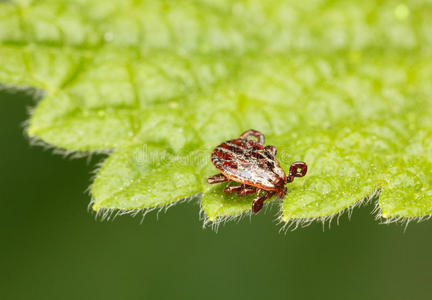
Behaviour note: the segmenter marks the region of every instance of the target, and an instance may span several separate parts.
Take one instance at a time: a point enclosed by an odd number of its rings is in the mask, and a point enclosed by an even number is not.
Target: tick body
[[[208,178],[207,182],[211,184],[229,181],[233,181],[240,184],[228,186],[224,189],[224,193],[237,193],[239,197],[256,193],[257,195],[252,205],[252,212],[255,213],[259,212],[263,206],[264,201],[270,198],[274,195],[280,199],[284,198],[287,191],[285,184],[292,182],[295,177],[302,177],[306,175],[307,169],[306,163],[302,162],[295,162],[291,164],[288,176],[284,172],[276,158],[277,149],[273,146],[265,146],[265,138],[263,134],[255,130],[251,129],[243,133],[239,138],[227,141],[221,144],[214,149],[211,155],[211,160],[214,165],[221,173],[215,175]],[[248,138],[252,136],[256,138],[256,141]]]

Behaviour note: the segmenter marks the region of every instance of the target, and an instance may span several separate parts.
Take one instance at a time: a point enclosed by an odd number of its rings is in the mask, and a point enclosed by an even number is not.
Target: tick
[[[275,147],[270,145],[265,146],[265,138],[263,134],[255,130],[251,129],[241,134],[239,138],[227,141],[217,146],[213,151],[211,155],[211,160],[214,165],[221,173],[209,177],[206,181],[210,184],[232,181],[241,184],[227,186],[224,190],[225,193],[237,193],[239,197],[251,194],[257,194],[252,205],[252,212],[257,213],[262,209],[264,201],[270,198],[274,195],[281,200],[285,197],[287,191],[285,184],[293,181],[295,177],[302,177],[306,175],[307,171],[307,166],[305,162],[295,162],[291,164],[288,176],[287,176],[276,158],[277,151]],[[248,138],[255,137],[256,141]]]

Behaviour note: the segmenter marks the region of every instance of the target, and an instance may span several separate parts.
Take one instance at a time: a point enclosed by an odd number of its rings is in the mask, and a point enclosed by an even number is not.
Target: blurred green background
[[[330,230],[317,223],[283,235],[275,223],[276,208],[238,223],[229,223],[220,227],[218,234],[208,228],[203,230],[197,203],[180,204],[159,215],[151,212],[140,225],[140,217],[123,216],[108,222],[99,222],[87,208],[90,198],[85,192],[91,181],[91,172],[104,156],[95,156],[91,159],[66,159],[40,147],[32,147],[24,136],[22,123],[28,118],[27,108],[36,104],[30,95],[23,92],[3,92],[0,96],[2,106],[0,113],[2,146],[0,163],[1,173],[1,266],[0,299],[291,299],[429,299],[432,292],[432,258],[431,221],[418,224],[410,224],[405,233],[402,225],[379,225],[370,213],[372,205],[355,210],[350,221],[344,214],[338,227],[334,221]]]

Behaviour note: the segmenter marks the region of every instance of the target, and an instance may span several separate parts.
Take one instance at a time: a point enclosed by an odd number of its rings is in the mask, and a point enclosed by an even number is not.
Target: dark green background
[[[27,108],[36,102],[25,93],[16,91],[12,93],[0,92],[1,108],[0,123],[2,147],[0,149],[1,189],[0,231],[1,235],[1,265],[0,299],[289,299],[430,299],[432,292],[432,221],[410,225],[405,233],[403,225],[379,225],[370,214],[373,206],[356,209],[350,221],[345,215],[338,226],[334,223],[330,230],[317,224],[282,235],[274,221],[276,209],[237,223],[230,223],[220,228],[218,233],[203,228],[198,218],[199,206],[195,203],[180,204],[156,217],[156,213],[149,214],[141,225],[139,217],[122,216],[111,222],[99,222],[87,208],[90,198],[85,192],[91,181],[91,172],[104,156],[93,157],[89,162],[85,159],[66,159],[40,147],[31,147],[23,132],[22,124],[28,117]]]

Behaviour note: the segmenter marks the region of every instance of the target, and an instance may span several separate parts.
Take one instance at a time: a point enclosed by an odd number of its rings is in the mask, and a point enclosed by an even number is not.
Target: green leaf
[[[168,205],[174,201],[182,199],[201,191],[201,178],[194,165],[188,163],[184,160],[179,160],[177,156],[172,153],[166,152],[159,152],[160,147],[144,145],[141,147],[137,145],[125,145],[120,148],[107,159],[99,171],[93,186],[92,190],[95,201],[93,207],[96,210],[103,208],[108,208],[128,210],[145,209]]]
[[[36,107],[29,122],[28,133],[32,137],[68,151],[112,152],[97,173],[92,189],[93,209],[131,211],[167,206],[193,195],[202,195],[202,207],[208,220],[215,222],[249,212],[253,196],[241,198],[223,193],[222,189],[228,184],[208,185],[205,178],[218,172],[208,160],[212,149],[221,142],[236,137],[249,128],[259,129],[278,150],[277,156],[286,171],[292,161],[303,160],[309,165],[308,175],[288,185],[288,193],[281,205],[281,220],[285,222],[330,218],[379,194],[379,216],[389,219],[424,217],[432,214],[432,84],[432,40],[430,34],[432,23],[432,5],[416,1],[396,5],[393,1],[365,2],[333,1],[329,3],[267,0],[232,1],[103,1],[77,2],[48,1],[17,1],[0,3],[0,82],[9,86],[28,86],[44,89],[47,95]]]

